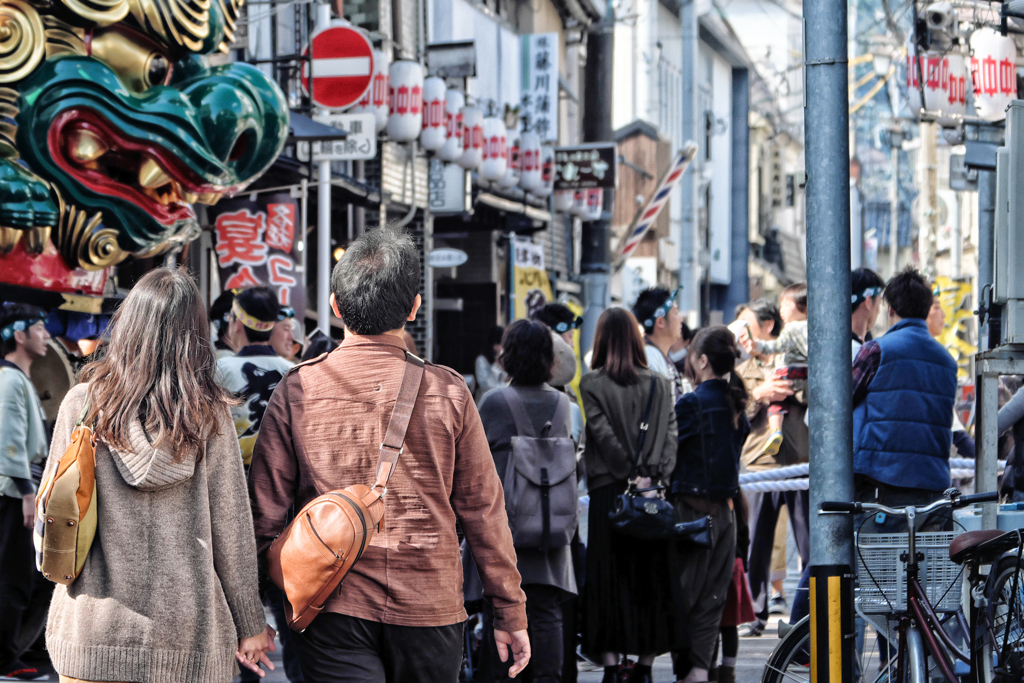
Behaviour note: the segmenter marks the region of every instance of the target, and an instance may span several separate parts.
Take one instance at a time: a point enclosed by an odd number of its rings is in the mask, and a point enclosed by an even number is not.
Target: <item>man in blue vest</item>
[[[952,413],[957,383],[957,366],[949,352],[931,337],[926,321],[934,296],[926,280],[911,267],[891,277],[885,288],[884,297],[889,306],[890,330],[878,339],[865,343],[854,360],[853,375],[855,499],[862,502],[876,502],[891,506],[924,505],[938,499],[950,485],[949,456],[950,452]],[[894,533],[905,529],[905,522],[874,515],[859,531],[867,533]],[[948,512],[918,519],[920,531],[942,530],[948,518]]]

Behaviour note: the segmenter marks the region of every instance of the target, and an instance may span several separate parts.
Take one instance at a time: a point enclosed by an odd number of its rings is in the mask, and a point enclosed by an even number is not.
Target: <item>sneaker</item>
[[[780,593],[771,598],[769,605],[769,614],[788,614],[788,605],[784,596]]]
[[[33,681],[48,678],[48,674],[40,672],[37,668],[29,666],[18,660],[16,660],[4,670],[0,672],[0,680]]]
[[[765,445],[762,452],[764,455],[773,456],[777,455],[783,442],[783,436],[781,431],[773,431]]]
[[[744,638],[751,637],[760,637],[764,633],[766,626],[766,622],[758,620],[745,625],[739,630],[739,636]]]

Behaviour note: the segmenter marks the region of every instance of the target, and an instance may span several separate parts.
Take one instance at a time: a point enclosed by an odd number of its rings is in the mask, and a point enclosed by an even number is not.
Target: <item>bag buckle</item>
[[[648,431],[649,425],[647,422],[642,422],[640,425],[640,429],[643,433],[644,432]]]

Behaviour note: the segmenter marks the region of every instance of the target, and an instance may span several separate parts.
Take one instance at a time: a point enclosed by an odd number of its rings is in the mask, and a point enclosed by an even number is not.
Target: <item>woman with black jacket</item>
[[[687,358],[689,374],[696,390],[682,396],[675,407],[678,429],[678,455],[670,486],[671,498],[682,522],[711,517],[711,549],[699,549],[683,544],[676,545],[674,555],[677,623],[687,630],[682,649],[674,653],[676,676],[686,683],[707,681],[729,585],[732,579],[736,544],[736,526],[733,500],[739,493],[739,460],[742,447],[749,430],[745,415],[746,391],[740,386],[730,386],[729,379],[739,354],[732,334],[724,325],[701,329],[692,341]]]
[[[657,655],[671,650],[675,643],[668,541],[643,541],[612,532],[608,515],[616,498],[625,492],[630,477],[640,476],[640,488],[648,488],[652,482],[667,481],[676,462],[676,428],[669,380],[648,370],[640,328],[633,314],[621,308],[606,309],[599,320],[595,336],[592,371],[581,379],[580,392],[587,421],[584,459],[590,497],[586,575],[582,605],[583,652],[599,659],[605,668],[604,683],[617,683],[619,655],[629,653],[640,657],[630,679],[634,683],[651,683],[651,665]],[[652,406],[647,423],[647,432],[637,469],[636,447],[649,397]]]

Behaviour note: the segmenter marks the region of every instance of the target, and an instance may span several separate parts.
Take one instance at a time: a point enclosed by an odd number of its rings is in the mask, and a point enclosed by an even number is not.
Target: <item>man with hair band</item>
[[[640,293],[633,307],[632,312],[643,328],[648,367],[671,381],[673,389],[673,404],[685,392],[680,374],[668,356],[669,351],[682,336],[682,316],[676,303],[677,290],[673,292],[661,287],[647,289]]]
[[[871,339],[870,331],[874,326],[882,307],[882,293],[885,287],[884,281],[874,271],[864,268],[853,270],[851,275],[852,293],[851,301],[852,305],[852,359],[856,357],[863,344]]]
[[[37,669],[23,663],[18,657],[39,637],[45,624],[45,614],[52,585],[36,570],[32,536],[35,496],[48,450],[48,440],[43,409],[36,391],[30,379],[31,365],[46,355],[49,336],[44,324],[45,312],[34,306],[7,303],[0,311],[0,343],[4,352],[0,361],[0,503],[0,647],[0,677],[15,680],[33,680],[43,677]]]

